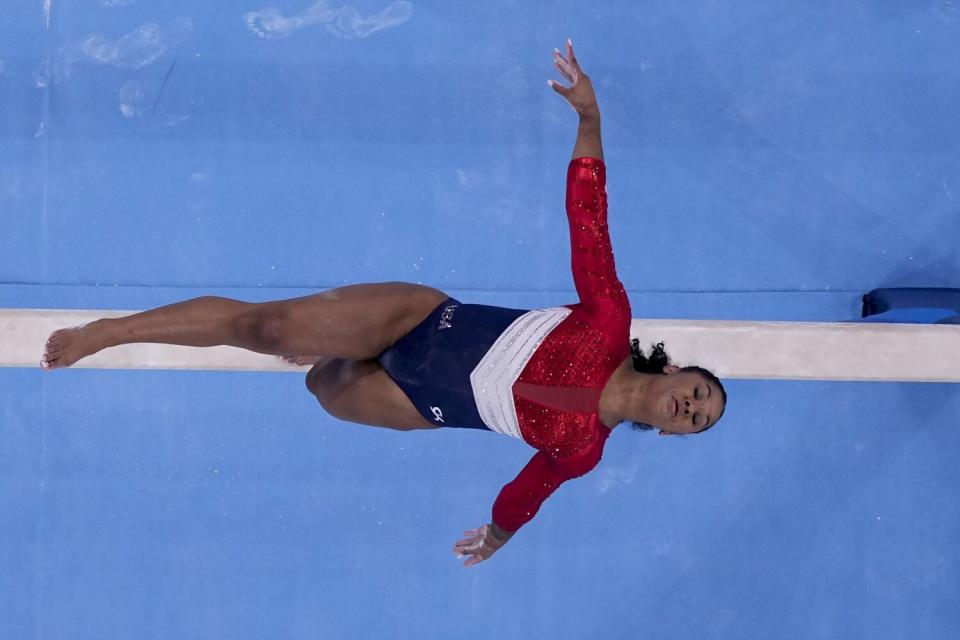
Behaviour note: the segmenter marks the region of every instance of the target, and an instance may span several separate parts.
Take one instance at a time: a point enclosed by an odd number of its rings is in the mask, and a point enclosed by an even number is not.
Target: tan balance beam
[[[719,321],[695,320],[634,320],[631,329],[646,350],[652,342],[664,341],[673,360],[679,365],[696,364],[713,370],[720,378],[930,382],[960,382],[960,325]],[[290,366],[275,356],[262,355],[231,347],[196,348],[154,344],[132,344],[108,349],[78,362],[76,368],[219,370],[299,372],[309,368]],[[38,367],[46,337],[56,329],[84,324],[98,318],[128,315],[135,311],[0,309],[0,367]]]

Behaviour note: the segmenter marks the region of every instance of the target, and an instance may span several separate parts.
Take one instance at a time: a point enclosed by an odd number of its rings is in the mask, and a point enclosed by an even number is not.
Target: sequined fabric
[[[609,429],[600,423],[598,414],[600,393],[614,371],[629,355],[629,329],[631,314],[628,298],[616,273],[608,229],[605,167],[601,159],[579,158],[571,161],[568,171],[566,206],[571,238],[572,272],[580,303],[567,306],[573,312],[548,335],[527,364],[512,389],[523,440],[540,450],[514,480],[503,488],[493,507],[493,521],[504,530],[515,531],[535,515],[543,502],[564,481],[587,473],[599,462]]]

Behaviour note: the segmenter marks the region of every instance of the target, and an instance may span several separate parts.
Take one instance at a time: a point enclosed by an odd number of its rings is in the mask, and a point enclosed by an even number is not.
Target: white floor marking
[[[346,39],[364,38],[378,31],[399,25],[409,20],[413,13],[413,3],[403,0],[395,1],[378,13],[363,18],[354,6],[344,6],[337,9],[330,8],[328,0],[319,0],[297,15],[285,16],[277,9],[271,6],[258,11],[252,11],[245,14],[243,19],[249,29],[261,38],[270,39],[286,38],[303,28],[316,25],[322,25],[335,37]]]

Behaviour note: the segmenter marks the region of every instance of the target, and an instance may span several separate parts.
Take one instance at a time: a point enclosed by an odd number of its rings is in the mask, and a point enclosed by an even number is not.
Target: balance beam
[[[722,321],[700,320],[656,320],[634,319],[630,334],[638,339],[645,350],[654,342],[664,341],[672,360],[680,366],[694,364],[708,368],[721,378],[856,381],[960,382],[960,325]],[[141,343],[111,348],[82,360],[73,368],[210,370],[281,372],[305,372],[309,367],[288,365],[279,358],[225,346],[200,348]],[[129,315],[134,311],[27,309],[1,309],[0,314],[0,367],[38,368],[45,340],[56,329],[84,324],[99,318]]]

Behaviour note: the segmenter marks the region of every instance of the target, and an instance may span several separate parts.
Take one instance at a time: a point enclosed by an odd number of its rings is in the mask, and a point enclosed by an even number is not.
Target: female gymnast
[[[609,236],[599,109],[590,78],[582,71],[568,39],[565,56],[555,49],[554,65],[571,86],[548,82],[579,113],[579,129],[567,177],[566,207],[571,239],[573,277],[580,303],[531,311],[462,303],[431,287],[397,282],[348,286],[301,298],[256,304],[218,297],[202,297],[121,318],[97,320],[84,326],[55,331],[46,343],[41,365],[45,370],[68,367],[84,357],[116,345],[147,342],[194,346],[232,345],[260,353],[279,355],[294,364],[312,364],[305,385],[329,414],[345,421],[402,430],[462,427],[490,430],[520,438],[538,450],[517,478],[504,487],[493,505],[491,523],[467,532],[452,550],[469,567],[489,558],[536,514],[544,500],[568,479],[584,475],[598,464],[609,433],[625,420],[641,428],[659,428],[661,435],[698,433],[713,426],[725,410],[726,392],[716,376],[700,367],[673,367],[658,344],[649,360],[629,337],[631,306],[616,273]]]

